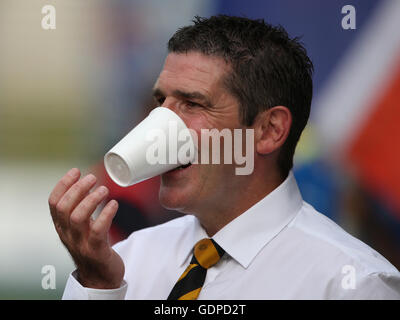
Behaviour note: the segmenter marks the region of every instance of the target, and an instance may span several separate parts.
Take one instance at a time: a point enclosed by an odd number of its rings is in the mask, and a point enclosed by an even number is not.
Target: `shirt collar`
[[[291,171],[288,176],[282,184],[253,206],[233,220],[216,233],[213,238],[225,251],[228,254],[245,268],[247,268],[262,248],[270,242],[294,217],[299,210],[303,201],[294,176]],[[182,255],[181,266],[185,262],[189,254],[191,254],[193,247],[197,241],[209,237],[198,221],[195,217],[189,233],[189,237],[182,251]]]

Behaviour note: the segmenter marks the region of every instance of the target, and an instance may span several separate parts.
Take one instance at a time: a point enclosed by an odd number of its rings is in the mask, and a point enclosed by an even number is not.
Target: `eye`
[[[195,102],[191,101],[186,101],[186,104],[190,107],[197,107],[201,106],[201,105]]]
[[[164,103],[165,99],[165,97],[157,97],[156,100],[159,105],[162,105]]]

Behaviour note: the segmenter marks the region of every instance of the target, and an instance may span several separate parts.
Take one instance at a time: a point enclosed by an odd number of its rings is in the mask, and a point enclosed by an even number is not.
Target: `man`
[[[283,29],[270,26],[263,21],[227,16],[216,16],[208,19],[196,18],[193,25],[178,30],[168,43],[169,52],[162,71],[154,87],[154,95],[159,104],[176,112],[185,122],[188,127],[198,132],[202,129],[254,129],[254,171],[248,175],[235,175],[234,165],[194,164],[165,173],[161,177],[159,200],[164,207],[188,214],[164,224],[132,233],[130,237],[111,248],[107,239],[107,233],[118,204],[112,200],[105,206],[96,220],[89,218],[95,209],[107,195],[108,190],[101,186],[89,194],[97,179],[92,174],[80,179],[79,169],[72,169],[61,179],[49,197],[50,208],[57,232],[73,258],[77,268],[70,276],[63,297],[67,299],[336,299],[400,299],[400,274],[385,258],[349,234],[303,201],[291,170],[295,147],[309,116],[312,94],[312,65],[304,49],[296,39],[290,39]]]

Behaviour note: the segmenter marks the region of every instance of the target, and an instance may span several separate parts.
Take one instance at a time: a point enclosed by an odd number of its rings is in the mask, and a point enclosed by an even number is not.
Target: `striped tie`
[[[206,278],[207,269],[216,264],[220,259],[224,253],[224,250],[212,239],[202,239],[195,245],[192,259],[189,265],[178,280],[167,299],[170,300],[193,300],[197,299]]]

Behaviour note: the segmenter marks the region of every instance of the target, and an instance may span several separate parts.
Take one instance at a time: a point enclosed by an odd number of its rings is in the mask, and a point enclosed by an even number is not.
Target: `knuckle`
[[[86,185],[84,180],[79,180],[78,182],[74,183],[71,187],[69,191],[69,195],[70,194],[73,196],[79,195],[80,193],[84,192],[85,187]]]
[[[56,196],[50,195],[48,199],[48,203],[50,207],[51,208],[55,208],[57,205],[57,199],[54,197]]]
[[[62,178],[59,182],[59,184],[61,187],[66,189],[67,188],[69,184],[68,182],[68,178],[64,178],[66,177]]]
[[[101,229],[95,225],[91,228],[91,237],[95,240],[101,238],[102,234]]]
[[[95,194],[93,193],[89,195],[85,200],[83,204],[85,207],[87,211],[88,209],[94,207],[92,206],[96,206],[97,200],[97,198]]]
[[[64,178],[60,180],[58,188],[66,191],[66,190],[70,189],[71,185],[73,184],[73,180],[70,178],[64,177]]]
[[[71,175],[67,173],[67,174],[64,175],[61,180],[64,185],[66,185],[66,186],[71,184],[72,183],[76,180],[77,176]]]
[[[101,199],[103,197],[97,192],[92,192],[87,198],[87,202],[88,206],[92,207],[96,207]]]
[[[79,213],[75,212],[73,212],[70,216],[70,224],[74,226],[78,226],[79,225],[83,222],[82,217]]]
[[[79,205],[79,209],[78,207],[79,212],[87,213],[91,210],[90,203],[89,203],[86,201],[82,201]]]
[[[83,178],[76,183],[77,188],[86,188],[90,186],[94,182],[95,176],[91,177],[91,175],[88,175]]]
[[[74,200],[73,199],[73,198],[70,192],[66,192],[68,193],[65,193],[62,200],[64,203],[68,203]]]
[[[61,213],[64,212],[65,208],[65,202],[61,201],[57,203],[55,207],[57,212]]]
[[[58,234],[59,236],[60,234],[60,236],[64,234],[64,229],[62,225],[57,221],[55,221],[54,224],[56,230]]]
[[[92,227],[90,231],[89,241],[91,245],[96,247],[97,246],[102,242],[103,238],[103,234],[101,230],[102,229],[100,229],[96,227]]]
[[[81,181],[78,182],[72,185],[70,189],[70,193],[75,194],[79,193],[82,187]]]

